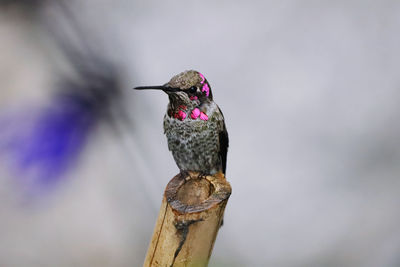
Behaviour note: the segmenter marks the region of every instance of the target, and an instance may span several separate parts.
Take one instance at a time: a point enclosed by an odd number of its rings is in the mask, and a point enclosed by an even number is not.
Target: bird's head
[[[151,89],[161,90],[168,94],[171,105],[176,106],[180,105],[195,106],[207,101],[212,101],[212,95],[211,88],[208,82],[205,78],[204,75],[197,71],[193,70],[189,70],[178,74],[171,78],[169,82],[163,85],[159,86],[142,86],[133,88],[138,90]]]

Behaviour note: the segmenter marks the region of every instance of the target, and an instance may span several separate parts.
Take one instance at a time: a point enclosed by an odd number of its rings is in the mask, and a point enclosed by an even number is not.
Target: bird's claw
[[[180,174],[181,179],[189,180],[191,177],[188,171],[184,170],[182,170],[181,169]]]
[[[199,179],[204,179],[209,175],[205,172],[200,172],[198,176]]]

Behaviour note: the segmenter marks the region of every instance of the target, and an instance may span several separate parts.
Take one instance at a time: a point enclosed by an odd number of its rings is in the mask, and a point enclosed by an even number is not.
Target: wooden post
[[[214,176],[199,177],[199,173],[189,172],[186,176],[178,174],[167,185],[151,242],[148,249],[143,267],[165,267],[194,266],[198,267],[207,266],[217,234],[222,222],[224,210],[231,192],[231,187],[222,174],[218,174]]]

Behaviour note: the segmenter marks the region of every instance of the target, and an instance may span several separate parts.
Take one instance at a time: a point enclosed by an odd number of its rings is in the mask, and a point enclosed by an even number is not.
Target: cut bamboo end
[[[148,249],[143,267],[163,266],[161,267],[198,266],[207,266],[218,231],[222,222],[224,210],[232,190],[222,173],[211,176],[199,177],[199,173],[193,172],[189,172],[186,176],[179,174],[174,177],[167,185],[151,242]]]

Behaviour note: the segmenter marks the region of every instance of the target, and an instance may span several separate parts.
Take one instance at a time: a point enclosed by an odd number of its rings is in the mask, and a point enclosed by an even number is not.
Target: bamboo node
[[[165,191],[165,196],[173,211],[179,214],[198,213],[214,207],[223,201],[227,200],[231,193],[231,187],[223,175],[207,176],[202,176],[197,172],[188,172],[185,176],[178,174],[169,182]]]
[[[166,187],[162,204],[159,215],[144,263],[144,267],[156,267],[175,266],[173,267],[193,266],[206,267],[220,226],[222,224],[224,211],[231,192],[230,184],[226,180],[222,173],[211,176],[204,176],[196,172],[184,172],[173,177]]]

